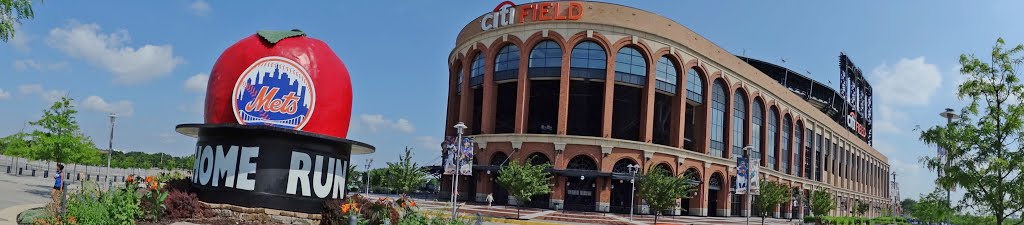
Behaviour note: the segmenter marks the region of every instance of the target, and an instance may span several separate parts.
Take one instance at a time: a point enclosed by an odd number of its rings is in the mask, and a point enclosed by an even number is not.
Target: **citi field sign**
[[[195,146],[192,189],[201,201],[255,208],[266,208],[305,213],[318,213],[326,200],[344,198],[346,194],[348,168],[351,155],[372,153],[375,147],[346,138],[351,114],[352,91],[349,75],[343,63],[323,41],[307,37],[302,31],[262,31],[241,40],[224,51],[215,64],[209,78],[203,124],[180,124],[175,128],[178,132],[198,139]]]
[[[480,19],[481,29],[484,31],[499,27],[538,21],[567,20],[577,20],[583,17],[584,9],[581,2],[546,2],[516,5],[510,1],[501,2],[491,13],[486,14]]]

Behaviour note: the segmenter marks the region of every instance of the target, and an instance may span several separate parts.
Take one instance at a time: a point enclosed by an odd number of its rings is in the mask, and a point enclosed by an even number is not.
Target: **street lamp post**
[[[107,169],[108,188],[112,187],[112,181],[109,180],[110,175],[111,175],[110,171],[112,154],[113,150],[112,144],[114,131],[114,126],[117,115],[113,113],[111,113],[110,115],[109,113],[110,123],[110,133],[108,143],[108,149],[107,166],[106,171]]]
[[[461,151],[463,147],[463,142],[462,138],[464,129],[468,128],[463,122],[459,122],[453,127],[457,129],[458,136],[456,142],[457,140],[457,148],[453,150],[450,154],[454,154],[453,159],[455,162],[455,169],[453,178],[452,197],[452,221],[455,221],[457,214],[457,204],[458,182],[458,178],[460,173],[461,165],[460,155],[457,151]]]
[[[950,108],[946,108],[945,111],[940,113],[940,117],[941,116],[947,119],[947,130],[952,123],[952,120],[960,117],[954,110]],[[944,163],[944,169],[939,171],[939,177],[943,176],[943,170],[946,168],[950,167],[949,149],[945,149],[945,153],[943,157]],[[950,189],[946,188],[947,195],[946,196],[946,204],[947,208],[951,208],[950,195]],[[951,218],[947,215],[947,223],[951,222]]]
[[[640,167],[639,165],[631,164],[627,166],[628,170],[631,175],[631,181],[630,179],[631,184],[630,209],[630,221],[634,220],[633,219],[634,209],[635,201],[634,203],[635,191],[635,179]]]
[[[750,215],[752,212],[751,208],[752,206],[750,185],[751,183],[749,172],[751,167],[756,165],[751,165],[750,152],[754,147],[749,145],[744,147],[743,146],[743,151],[744,157],[747,162],[746,176],[747,180],[747,190],[745,193],[745,200],[748,201],[747,204],[746,224],[750,225],[749,224]]]
[[[366,182],[366,195],[368,196],[370,192],[370,180],[371,176],[370,175],[370,167],[373,161],[373,159],[371,158],[367,158],[365,168],[366,168],[365,172]]]

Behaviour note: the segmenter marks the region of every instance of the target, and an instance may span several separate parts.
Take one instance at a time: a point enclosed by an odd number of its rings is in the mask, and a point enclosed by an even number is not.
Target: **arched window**
[[[639,51],[632,47],[623,47],[618,52],[616,58],[615,72],[616,76],[616,81],[640,86],[644,86],[646,83],[647,65],[647,61]]]
[[[494,70],[494,78],[496,82],[504,80],[515,79],[517,78],[520,62],[520,48],[513,44],[509,44],[500,49],[498,54],[495,59]]]
[[[801,122],[797,122],[796,126],[794,138],[794,144],[791,149],[793,150],[792,154],[788,155],[788,156],[793,158],[792,164],[791,168],[786,168],[789,174],[797,175],[799,176],[802,166],[801,168],[800,162],[802,162],[802,156],[800,147],[802,143],[803,137],[803,126]],[[787,122],[788,121],[789,117],[786,117]],[[786,145],[790,143],[782,143]],[[786,154],[789,154],[788,150]],[[788,170],[793,169],[790,171]]]
[[[745,146],[745,142],[747,135],[746,127],[747,107],[747,102],[745,94],[741,91],[737,90],[734,95],[733,102],[733,117],[730,123],[732,126],[732,144],[733,158],[736,159],[740,158],[743,154],[743,149]]]
[[[752,138],[751,142],[754,147],[752,154],[752,158],[760,160],[762,157],[762,152],[765,152],[765,150],[761,144],[761,140],[765,140],[764,133],[761,131],[764,126],[764,118],[763,111],[764,113],[763,105],[760,100],[755,100],[751,109],[752,114],[751,117],[752,118],[751,125]]]
[[[790,152],[791,148],[791,130],[792,126],[791,121],[789,116],[785,116],[782,122],[782,133],[780,146],[782,154],[783,160],[782,158],[783,164],[783,170],[787,172],[788,174],[792,174],[789,167],[785,167],[789,163],[790,157],[792,157]],[[797,134],[796,136],[798,140],[800,136],[800,129],[797,129]],[[796,168],[795,164],[793,168]]]
[[[662,56],[658,61],[656,68],[657,73],[656,78],[657,82],[656,86],[657,90],[666,92],[674,95],[676,90],[677,76],[677,70],[675,65],[670,58],[666,56]]]
[[[562,49],[556,42],[550,40],[546,40],[539,43],[531,50],[529,60],[529,77],[561,77]]]
[[[456,66],[457,79],[456,90],[456,94],[461,95],[462,90],[463,76],[463,72],[462,68],[461,63],[460,64]]]
[[[696,69],[690,68],[687,72],[687,100],[691,101],[698,104],[703,104],[703,96],[704,90],[702,77]]]
[[[713,83],[712,98],[711,132],[710,143],[710,152],[712,156],[724,157],[724,151],[725,147],[724,138],[725,117],[726,103],[726,89],[720,80]]]
[[[484,54],[481,52],[476,55],[472,63],[471,68],[471,79],[470,77],[471,86],[474,86],[482,84],[483,80],[485,62],[484,61]]]
[[[776,153],[777,139],[779,130],[778,123],[778,118],[779,118],[777,110],[773,108],[769,110],[768,122],[767,141],[768,167],[772,169],[776,169]],[[788,165],[788,158],[784,157],[789,153],[784,152],[780,154],[782,156],[783,160],[781,164],[783,168],[786,168]],[[782,171],[786,171],[785,169],[780,170]]]
[[[570,76],[574,77],[596,79],[604,80],[607,63],[607,55],[605,49],[596,43],[589,41],[585,41],[576,45],[571,52],[570,67]]]

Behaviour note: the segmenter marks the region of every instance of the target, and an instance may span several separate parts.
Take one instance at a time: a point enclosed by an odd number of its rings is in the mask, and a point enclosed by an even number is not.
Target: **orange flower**
[[[411,206],[416,207],[416,202],[414,201],[409,201],[411,202]]]
[[[155,179],[151,176],[147,176],[145,179],[146,182],[149,183],[153,182],[154,180]]]

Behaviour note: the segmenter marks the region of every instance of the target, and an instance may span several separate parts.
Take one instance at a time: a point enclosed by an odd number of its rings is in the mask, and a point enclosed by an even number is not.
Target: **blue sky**
[[[348,137],[375,145],[378,153],[353,158],[358,165],[367,157],[375,158],[374,168],[394,159],[405,145],[414,148],[414,159],[424,165],[438,162],[445,110],[446,60],[459,30],[472,19],[492,9],[500,1],[334,1],[304,5],[254,1],[244,3],[176,0],[151,2],[65,1],[35,2],[36,19],[23,21],[14,40],[0,45],[0,129],[0,136],[20,131],[26,121],[36,120],[54,96],[68,94],[77,100],[81,128],[100,146],[107,146],[108,112],[120,113],[114,144],[116,149],[183,155],[189,153],[196,141],[173,132],[175,124],[202,122],[201,107],[206,75],[223,49],[258,30],[299,28],[329,44],[349,68],[354,86],[353,128]],[[902,185],[902,197],[914,197],[933,188],[934,173],[919,166],[918,157],[935,154],[933,149],[918,142],[915,126],[925,127],[944,122],[937,114],[945,108],[963,105],[952,94],[959,79],[957,56],[963,53],[986,54],[998,36],[1013,44],[1024,42],[1024,31],[1019,28],[1021,2],[1001,1],[961,2],[906,1],[846,2],[766,1],[743,2],[614,1],[672,18],[731,52],[782,64],[797,71],[809,71],[811,76],[838,89],[838,53],[848,53],[874,85],[876,148],[888,155]]]

